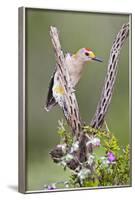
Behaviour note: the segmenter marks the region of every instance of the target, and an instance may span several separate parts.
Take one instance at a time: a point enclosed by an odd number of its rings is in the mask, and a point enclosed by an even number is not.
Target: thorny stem
[[[107,70],[105,79],[104,84],[102,89],[100,98],[97,106],[96,111],[91,121],[90,125],[95,128],[101,128],[104,122],[105,116],[106,114],[112,99],[112,96],[116,79],[118,70],[118,62],[121,50],[125,41],[129,34],[129,23],[125,24],[123,24],[114,41],[112,47],[110,51],[110,58],[109,58]]]

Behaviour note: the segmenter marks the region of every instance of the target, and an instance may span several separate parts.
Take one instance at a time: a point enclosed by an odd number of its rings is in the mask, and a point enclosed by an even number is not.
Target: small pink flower
[[[94,148],[95,147],[99,147],[100,145],[100,139],[98,138],[93,138],[92,143]]]
[[[116,158],[114,154],[112,153],[114,152],[109,152],[107,153],[108,161],[111,163],[116,160]]]
[[[52,185],[47,185],[46,184],[45,189],[49,190],[53,190],[57,188],[56,187],[55,184],[50,184]]]

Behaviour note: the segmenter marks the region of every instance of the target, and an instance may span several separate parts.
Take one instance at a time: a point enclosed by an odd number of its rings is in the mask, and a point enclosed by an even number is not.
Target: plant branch
[[[69,125],[71,128],[74,136],[77,138],[81,131],[81,123],[79,109],[75,94],[73,91],[70,80],[69,75],[65,61],[64,55],[62,49],[61,51],[61,47],[58,32],[56,27],[51,26],[50,29],[50,34],[53,46],[55,52],[56,62],[56,66],[58,74],[58,78],[60,82],[60,84],[64,89],[64,94],[62,98],[63,98],[59,105],[62,109]]]
[[[118,63],[120,52],[122,48],[125,41],[129,34],[129,24],[127,23],[128,24],[123,24],[122,28],[121,28],[116,37],[113,43],[112,47],[110,51],[110,56],[108,64],[107,71],[103,87],[99,101],[97,106],[96,111],[92,120],[91,121],[90,125],[94,128],[101,128],[104,122],[105,116],[110,105],[113,93],[114,87],[116,80],[118,69]]]
[[[64,95],[62,95],[61,100],[58,104],[62,109],[69,126],[71,127],[73,135],[74,140],[70,145],[65,141],[61,144],[57,145],[50,153],[54,162],[59,163],[73,170],[78,176],[83,173],[87,174],[92,173],[94,165],[92,158],[92,152],[95,147],[99,145],[100,141],[93,133],[96,133],[97,129],[101,128],[104,122],[104,119],[111,101],[114,87],[117,75],[119,55],[123,45],[129,33],[129,24],[124,24],[118,33],[114,41],[110,52],[110,56],[106,75],[103,88],[101,94],[100,99],[97,106],[95,114],[93,118],[90,123],[91,127],[87,127],[93,130],[91,131],[86,129],[86,126],[82,131],[82,125],[81,123],[79,109],[76,97],[71,84],[69,75],[65,61],[65,57],[61,48],[58,32],[56,27],[51,26],[50,30],[50,34],[55,54],[56,60],[56,69],[58,73],[57,78],[60,84],[64,90]]]

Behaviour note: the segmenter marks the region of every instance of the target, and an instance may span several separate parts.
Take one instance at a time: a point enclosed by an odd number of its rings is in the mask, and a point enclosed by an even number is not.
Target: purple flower
[[[56,188],[55,184],[50,184],[52,185],[47,185],[44,187],[48,190],[52,190],[56,189]]]
[[[49,190],[53,190],[54,189],[50,184],[47,189]]]
[[[100,139],[99,138],[95,138],[95,146],[98,147],[100,146]]]
[[[107,154],[108,160],[110,163],[116,160],[116,158],[114,154],[112,152],[108,152]]]

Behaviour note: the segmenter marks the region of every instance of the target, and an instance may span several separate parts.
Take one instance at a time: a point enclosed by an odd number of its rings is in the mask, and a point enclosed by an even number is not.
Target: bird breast
[[[85,63],[83,63],[80,61],[76,59],[69,55],[67,57],[66,55],[65,63],[66,61],[66,66],[67,66],[71,82],[73,88],[74,87],[76,86],[76,85],[79,81],[81,77],[82,72],[84,64]]]

